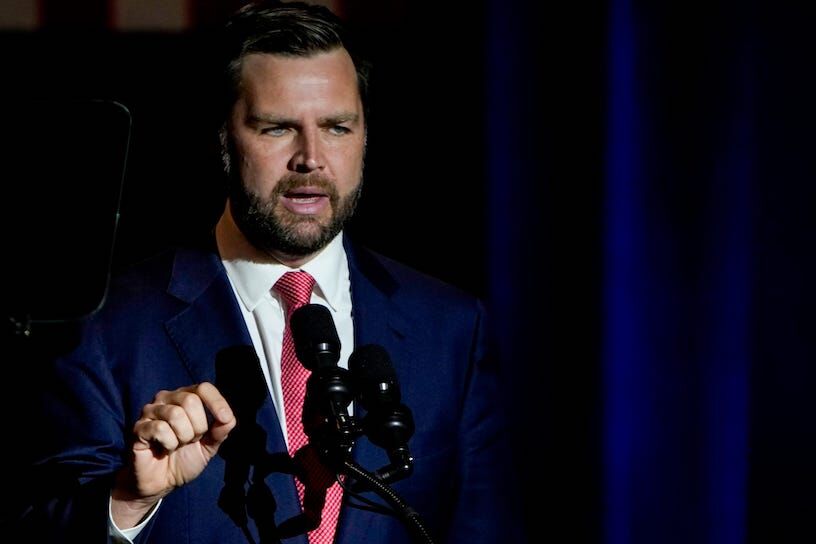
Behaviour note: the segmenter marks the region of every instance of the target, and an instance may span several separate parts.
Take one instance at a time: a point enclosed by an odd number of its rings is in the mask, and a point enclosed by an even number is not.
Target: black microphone
[[[371,442],[385,450],[391,463],[374,473],[384,481],[389,483],[409,476],[413,470],[413,460],[408,449],[408,442],[415,430],[412,412],[408,407],[400,402],[401,398],[396,372],[386,351],[382,346],[371,344],[358,347],[349,358],[349,368],[360,392],[359,400],[362,407],[368,410],[362,421],[363,431]]]
[[[294,311],[290,318],[290,326],[297,356],[303,366],[312,371],[308,379],[303,411],[304,430],[312,443],[332,462],[341,462],[349,455],[355,439],[363,432],[355,419],[348,414],[348,407],[354,397],[350,372],[337,365],[340,355],[341,344],[330,312],[326,307],[316,304],[307,304]]]
[[[329,368],[337,365],[340,355],[341,343],[329,310],[324,306],[317,304],[306,304],[293,312],[290,319],[290,324],[297,357],[306,369],[313,371],[319,368]]]

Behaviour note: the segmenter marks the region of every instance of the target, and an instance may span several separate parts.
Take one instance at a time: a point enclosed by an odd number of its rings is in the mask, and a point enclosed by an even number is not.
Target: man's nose
[[[299,133],[296,142],[296,148],[290,162],[289,169],[301,173],[307,173],[324,167],[318,131],[314,130],[304,130]]]

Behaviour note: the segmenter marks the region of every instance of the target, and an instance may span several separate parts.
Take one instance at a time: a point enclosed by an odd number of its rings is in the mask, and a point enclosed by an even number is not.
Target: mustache
[[[323,174],[308,174],[290,173],[279,179],[274,191],[274,196],[279,196],[292,191],[305,187],[316,187],[328,195],[333,200],[339,197],[336,186],[332,180]]]

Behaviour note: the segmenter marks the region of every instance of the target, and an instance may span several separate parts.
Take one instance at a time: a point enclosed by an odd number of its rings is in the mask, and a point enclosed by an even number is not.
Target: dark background
[[[813,22],[806,9],[793,2],[649,2],[602,0],[571,4],[489,0],[458,4],[348,0],[341,13],[361,35],[375,66],[365,193],[351,230],[370,246],[486,299],[492,312],[513,436],[514,467],[520,477],[519,495],[532,541],[630,543],[805,542],[816,538],[814,391],[815,220]],[[55,113],[42,122],[41,161],[52,164],[56,148],[88,140],[59,113],[68,99],[103,98],[123,103],[132,114],[132,132],[112,270],[117,270],[212,223],[220,211],[222,182],[217,154],[212,32],[231,3],[202,2],[195,28],[182,33],[114,33],[82,18],[33,33],[5,32],[0,37],[4,105]],[[73,168],[54,181],[80,187],[88,180]],[[21,225],[31,224],[30,215],[11,201],[9,211]]]
[[[374,247],[476,293],[486,295],[485,258],[485,191],[484,30],[479,3],[469,9],[455,36],[449,33],[457,8],[435,8],[435,18],[426,19],[425,9],[397,5],[386,11],[348,4],[346,11],[373,63],[370,129],[364,201],[352,229]],[[185,33],[114,33],[90,23],[54,24],[36,33],[5,32],[2,36],[4,70],[11,76],[2,93],[9,108],[30,108],[48,111],[73,107],[69,102],[88,98],[112,100],[124,105],[132,115],[132,131],[114,265],[117,269],[213,223],[222,210],[223,182],[217,144],[218,105],[216,33],[222,12],[229,12],[224,5]],[[42,159],[47,160],[50,146],[75,144],[78,127],[64,125],[56,115],[43,132]],[[72,171],[68,183],[82,183]]]

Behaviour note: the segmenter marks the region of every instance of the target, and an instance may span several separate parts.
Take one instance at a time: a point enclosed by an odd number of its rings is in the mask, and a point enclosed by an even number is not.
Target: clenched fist
[[[236,423],[233,411],[216,387],[209,383],[205,382],[171,391],[161,391],[156,394],[152,402],[144,406],[139,420],[134,424],[131,462],[120,471],[112,496],[111,507],[114,521],[121,530],[135,526],[158,501],[172,491],[196,478],[205,468]],[[212,415],[212,423],[208,425],[207,412]]]

